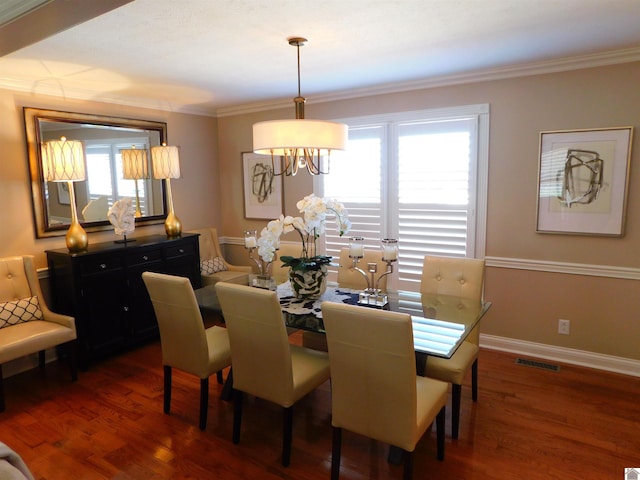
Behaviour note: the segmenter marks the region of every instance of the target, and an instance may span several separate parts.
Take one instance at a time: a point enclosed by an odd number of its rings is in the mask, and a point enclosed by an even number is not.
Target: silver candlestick
[[[249,274],[250,279],[249,284],[252,286],[271,290],[275,290],[276,284],[275,279],[269,275],[269,268],[272,262],[266,262],[258,255],[254,257],[254,252],[257,248],[257,230],[250,230],[244,232],[245,247],[248,251],[249,257],[257,266],[259,274]],[[274,259],[277,258],[277,253],[274,255]]]
[[[373,262],[367,263],[367,273],[356,265],[364,256],[364,237],[350,237],[349,257],[354,261],[350,268],[358,272],[364,277],[367,284],[367,288],[359,294],[358,304],[380,308],[386,308],[388,304],[388,296],[380,291],[379,285],[382,278],[393,273],[393,263],[397,261],[397,240],[393,239],[382,239],[383,252],[382,259],[387,264],[386,271],[381,273],[376,280],[375,276],[377,269],[377,263]]]

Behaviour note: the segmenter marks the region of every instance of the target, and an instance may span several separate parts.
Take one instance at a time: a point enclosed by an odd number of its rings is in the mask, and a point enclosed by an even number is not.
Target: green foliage
[[[283,263],[282,267],[288,267],[295,271],[311,271],[320,270],[322,266],[327,265],[331,263],[332,257],[330,256],[319,255],[309,258],[304,258],[289,256],[283,256],[279,258]]]

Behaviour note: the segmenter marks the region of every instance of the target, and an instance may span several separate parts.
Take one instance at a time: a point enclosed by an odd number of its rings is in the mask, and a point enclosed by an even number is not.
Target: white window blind
[[[109,208],[116,200],[127,197],[131,198],[135,201],[136,184],[134,180],[123,178],[122,160],[120,150],[134,147],[138,149],[148,149],[149,142],[147,138],[134,138],[130,139],[114,139],[107,143],[101,140],[85,140],[87,175],[87,201],[95,200],[101,197],[107,197]],[[152,203],[151,190],[148,186],[151,180],[140,179],[137,183],[141,211],[143,215],[148,215],[148,205]]]
[[[317,194],[343,201],[354,227],[346,237],[338,237],[334,225],[328,226],[325,250],[329,255],[338,256],[340,248],[348,246],[348,236],[361,236],[365,238],[365,249],[380,249],[380,238],[397,238],[399,242],[399,260],[394,267],[395,272],[389,283],[389,290],[418,291],[423,259],[426,254],[457,256],[474,256],[477,229],[479,141],[486,142],[488,128],[479,133],[480,113],[454,115],[438,112],[414,112],[379,122],[372,122],[368,119],[352,119],[345,122],[349,124],[349,144],[343,159],[332,161],[330,174],[322,176],[316,182]],[[486,195],[486,189],[482,188],[479,194]]]

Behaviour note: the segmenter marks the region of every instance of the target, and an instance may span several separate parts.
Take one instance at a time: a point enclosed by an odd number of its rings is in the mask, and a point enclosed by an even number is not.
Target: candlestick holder
[[[249,258],[254,262],[258,269],[259,274],[249,274],[249,286],[271,290],[276,290],[276,280],[269,275],[269,269],[273,261],[266,262],[258,255],[254,257],[254,252],[257,248],[257,231],[255,230],[244,231],[245,248],[248,250]],[[274,259],[277,258],[277,250],[274,255]]]
[[[367,263],[367,272],[358,267],[358,263],[364,256],[364,239],[361,237],[350,237],[349,256],[353,262],[350,268],[358,272],[364,277],[368,287],[363,291],[359,293],[358,304],[378,308],[384,309],[388,308],[388,296],[380,290],[379,285],[382,278],[393,273],[393,265],[397,260],[397,240],[393,239],[382,239],[383,252],[382,259],[386,264],[386,270],[379,275],[377,280],[375,276],[377,272],[377,263],[373,262]]]

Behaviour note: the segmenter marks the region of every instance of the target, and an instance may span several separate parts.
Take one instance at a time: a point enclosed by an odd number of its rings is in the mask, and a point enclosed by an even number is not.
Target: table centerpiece
[[[325,199],[311,194],[297,202],[296,206],[303,217],[282,216],[271,221],[263,228],[257,241],[258,253],[265,263],[272,262],[279,247],[281,235],[295,231],[299,234],[302,246],[300,257],[286,256],[279,257],[285,267],[290,268],[289,276],[294,294],[299,298],[318,298],[326,290],[326,282],[327,266],[331,261],[332,257],[325,255],[319,255],[317,251],[317,239],[325,232],[327,216],[331,214],[335,215],[340,237],[348,232],[351,226],[346,209],[343,204],[332,199]]]

